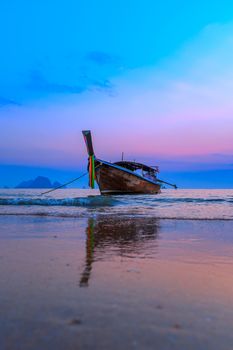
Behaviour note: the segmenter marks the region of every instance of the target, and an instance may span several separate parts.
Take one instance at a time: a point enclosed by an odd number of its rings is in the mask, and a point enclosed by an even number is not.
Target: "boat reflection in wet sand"
[[[161,187],[164,184],[177,188],[176,185],[158,179],[157,175],[159,170],[157,166],[153,167],[139,163],[128,161],[120,161],[113,163],[102,160],[95,157],[92,141],[91,132],[88,130],[84,130],[83,134],[86,144],[89,157],[88,161],[89,177],[89,184],[91,188],[94,188],[94,181],[96,180],[100,190],[101,194],[105,195],[112,194],[156,194],[160,193]]]
[[[84,267],[79,283],[80,287],[88,287],[94,262],[103,260],[110,256],[130,257],[145,258],[145,253],[148,258],[148,245],[151,249],[152,245],[156,250],[158,245],[157,241],[159,229],[160,228],[158,219],[152,218],[147,219],[146,224],[144,219],[139,217],[133,218],[121,217],[120,219],[112,217],[110,218],[99,217],[95,218],[89,218],[86,230],[86,255]]]

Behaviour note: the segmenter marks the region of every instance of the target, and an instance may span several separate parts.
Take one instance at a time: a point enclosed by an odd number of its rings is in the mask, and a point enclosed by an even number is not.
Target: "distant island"
[[[55,188],[60,186],[63,184],[61,184],[57,181],[56,181],[52,183],[49,178],[41,176],[37,176],[34,180],[23,181],[18,184],[15,188],[19,189],[22,188]]]

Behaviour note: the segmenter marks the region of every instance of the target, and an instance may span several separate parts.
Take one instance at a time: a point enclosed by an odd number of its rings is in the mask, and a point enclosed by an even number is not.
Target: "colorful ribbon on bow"
[[[95,172],[95,168],[94,155],[93,155],[89,157],[89,185],[92,189],[94,188]]]

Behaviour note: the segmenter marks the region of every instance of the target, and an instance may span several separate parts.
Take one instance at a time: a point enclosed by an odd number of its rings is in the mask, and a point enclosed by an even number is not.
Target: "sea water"
[[[80,189],[61,189],[42,195],[47,190],[33,189],[0,189],[0,215],[29,215],[46,216],[69,217],[93,217],[101,215],[107,216],[150,217],[161,219],[226,220],[233,220],[233,190],[184,190],[180,189],[176,190],[162,190],[161,194],[153,195],[135,195],[101,196],[98,190]]]
[[[233,190],[164,190],[158,195],[111,196],[103,197],[95,190],[64,189],[41,195],[42,190],[15,190],[0,190],[0,277],[1,283],[0,312],[0,349],[30,350],[35,349],[95,349],[98,343],[98,349],[162,349],[232,350],[233,338],[232,330],[233,318],[233,234]]]

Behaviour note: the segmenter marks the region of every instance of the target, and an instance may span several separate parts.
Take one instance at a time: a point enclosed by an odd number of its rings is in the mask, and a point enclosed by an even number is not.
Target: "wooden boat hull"
[[[156,194],[160,193],[161,186],[158,184],[146,179],[141,176],[134,173],[111,163],[101,161],[96,159],[95,162],[95,168],[96,180],[98,184],[101,194],[105,195],[116,194]]]
[[[169,185],[177,188],[176,185],[157,179],[158,167],[154,166],[148,166],[144,164],[130,161],[124,161],[122,155],[122,160],[114,163],[104,161],[95,157],[90,130],[83,130],[83,134],[87,149],[89,158],[88,159],[89,186],[94,189],[94,182],[96,181],[99,187],[101,194],[105,195],[112,194],[157,194],[161,192],[161,184]]]

